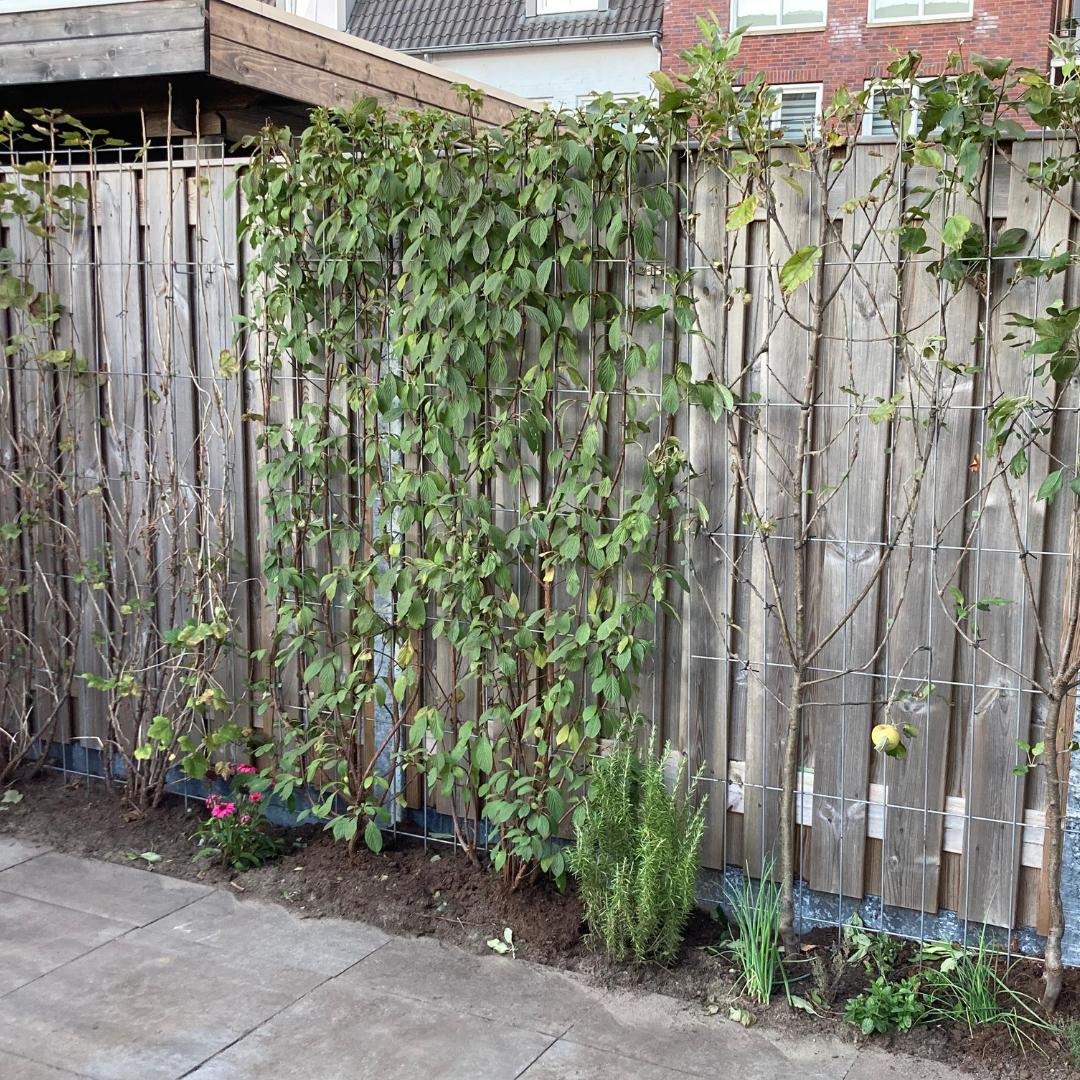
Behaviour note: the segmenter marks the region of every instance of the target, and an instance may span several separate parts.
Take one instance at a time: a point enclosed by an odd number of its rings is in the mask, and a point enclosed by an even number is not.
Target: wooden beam
[[[205,43],[203,29],[185,29],[129,34],[107,38],[84,37],[6,44],[0,44],[0,86],[34,83],[76,82],[105,78],[180,74],[204,71]],[[70,109],[77,110],[77,102],[72,99]]]
[[[364,93],[393,108],[437,107],[459,115],[467,111],[453,85],[463,80],[457,74],[278,10],[253,0],[207,0],[211,39],[210,72],[222,78],[235,78],[238,72],[258,80],[261,88],[280,95],[304,100],[313,105],[339,105],[351,100],[352,85],[366,87]],[[524,109],[536,109],[535,104],[509,93],[468,81],[487,94],[477,116],[483,123],[502,124]]]
[[[111,4],[103,6],[85,6],[18,12],[7,15],[0,22],[0,45],[23,43],[57,43],[85,38],[102,39],[151,33],[203,29],[207,20],[203,0],[140,0],[140,2]]]
[[[291,96],[309,104],[330,107],[350,105],[359,98],[375,96],[369,86],[339,75],[217,36],[210,37],[210,67],[216,77],[242,83],[278,95],[286,94],[286,86],[292,90]]]

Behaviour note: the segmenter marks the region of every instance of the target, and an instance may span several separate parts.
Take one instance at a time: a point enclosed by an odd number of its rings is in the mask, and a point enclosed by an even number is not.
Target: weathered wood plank
[[[167,75],[201,72],[205,70],[205,35],[202,29],[129,34],[111,39],[107,44],[96,38],[61,39],[52,41],[0,45],[0,85],[81,81],[104,78]],[[71,101],[72,108],[77,108],[77,102]]]
[[[192,266],[188,243],[188,205],[185,170],[171,161],[146,170],[144,225],[146,230],[147,350],[148,366],[149,420],[154,490],[153,526],[155,542],[158,626],[162,632],[181,625],[192,616],[196,561],[199,555],[198,451],[199,437],[196,404],[197,359],[192,338]]]
[[[57,374],[57,388],[64,414],[63,443],[71,448],[65,453],[69,475],[65,500],[72,536],[68,571],[87,583],[64,582],[69,598],[78,593],[78,602],[72,604],[75,669],[78,678],[72,685],[72,696],[77,700],[75,736],[82,738],[101,735],[98,692],[88,688],[80,676],[87,674],[99,676],[106,674],[106,663],[97,642],[109,622],[113,603],[107,593],[109,580],[103,509],[105,474],[101,443],[102,429],[99,410],[100,377],[97,368],[97,326],[90,208],[83,206],[66,226],[57,228],[49,244],[54,285],[62,315],[57,325],[57,346],[70,351],[73,357]],[[54,185],[88,185],[93,177],[67,168],[53,174]]]
[[[857,202],[883,170],[893,186],[878,185],[879,200],[833,219],[841,242],[833,247],[823,285],[833,298],[825,315],[827,329],[818,359],[812,509],[813,516],[808,620],[811,646],[822,648],[809,674],[807,719],[814,752],[814,822],[810,878],[813,889],[855,897],[862,897],[872,723],[883,559],[887,558],[883,476],[889,428],[873,418],[874,410],[893,395],[894,335],[899,288],[891,238],[899,217],[896,170],[885,169],[861,147],[856,149],[831,194],[831,203]]]
[[[896,393],[900,395],[888,479],[895,496],[890,527],[919,478],[918,459],[930,455],[911,529],[901,537],[888,574],[886,619],[893,619],[878,700],[892,706],[879,712],[875,720],[912,725],[919,733],[908,741],[905,760],[878,757],[873,778],[885,784],[888,824],[884,835],[880,886],[886,904],[936,913],[941,877],[946,777],[955,694],[956,637],[935,597],[937,569],[951,562],[963,540],[964,522],[953,513],[966,494],[971,445],[974,378],[963,361],[976,348],[980,314],[978,294],[969,289],[953,292],[927,270],[927,262],[939,254],[936,250],[908,261],[904,269]],[[958,195],[949,207],[934,206],[929,231],[936,236],[948,213],[962,213],[977,219],[981,213],[975,201]],[[907,197],[918,199],[920,189],[932,180],[924,170],[916,168],[906,174]],[[943,412],[949,422],[930,423]],[[952,369],[943,367],[938,357],[945,357]]]
[[[1039,560],[1026,560],[1020,551],[1042,541],[1047,504],[1035,500],[1035,490],[1050,468],[1045,451],[1030,451],[1028,473],[1017,480],[1006,467],[1011,449],[1005,458],[984,456],[978,476],[986,495],[981,501],[976,546],[964,595],[968,602],[1000,596],[1009,603],[975,615],[964,628],[980,645],[973,658],[972,728],[969,739],[968,831],[965,844],[960,910],[971,920],[1010,927],[1015,917],[1020,854],[1019,827],[1023,812],[1024,780],[1012,774],[1021,757],[1015,742],[1029,733],[1034,699],[1023,673],[1033,671],[1036,653],[1032,615],[1026,597],[1025,567],[1037,596],[1042,570]],[[983,375],[983,408],[988,408],[1003,397],[1026,394],[1047,403],[1052,390],[1031,376],[1031,364],[1019,343],[1005,342],[1012,313],[1038,316],[1064,287],[1060,277],[1048,283],[1022,277],[1013,284],[1006,303],[999,299],[989,316],[989,369]],[[1040,146],[1018,142],[1012,149],[1014,167],[1005,226],[1032,230],[1030,255],[1047,257],[1070,228],[1067,208],[1057,204],[1045,206],[1037,191],[1022,181],[1029,163],[1043,154]],[[1005,293],[1006,270],[1000,265],[991,268],[991,289]]]
[[[12,308],[9,313],[11,330],[24,343],[13,351],[13,377],[16,399],[18,499],[23,518],[24,542],[23,587],[27,588],[27,643],[31,650],[31,692],[34,729],[66,740],[73,734],[70,689],[72,638],[68,588],[64,579],[71,546],[64,524],[69,507],[62,490],[65,477],[63,411],[58,405],[57,375],[48,361],[40,358],[57,344],[53,325],[42,326],[24,309]],[[8,220],[8,241],[15,273],[27,281],[40,296],[38,317],[56,308],[49,244],[17,216]]]
[[[358,98],[372,97],[393,110],[439,107],[458,115],[466,111],[461,99],[448,83],[349,46],[294,27],[284,27],[224,3],[210,3],[210,73],[315,105],[349,105]],[[482,119],[505,123],[514,111],[493,99],[479,110]]]
[[[130,663],[150,650],[153,637],[155,592],[152,573],[151,476],[146,416],[147,388],[144,324],[145,297],[142,289],[143,240],[139,214],[139,191],[142,169],[96,171],[93,202],[96,230],[96,300],[99,310],[98,366],[103,375],[101,391],[106,482],[105,519],[112,593],[116,606],[103,629],[110,639],[102,648],[112,665],[122,656]],[[103,738],[108,734],[109,717],[103,695],[98,699],[96,720]],[[121,703],[124,713],[134,713],[134,702],[127,698]]]
[[[736,491],[729,464],[729,426],[735,418],[713,418],[704,408],[691,408],[688,450],[691,475],[690,496],[704,505],[708,518],[690,544],[689,593],[687,600],[688,701],[688,752],[691,769],[703,768],[708,798],[702,864],[719,869],[729,861],[726,831],[731,686],[733,681],[732,644],[734,617],[734,502]],[[729,236],[725,223],[730,198],[728,185],[718,169],[692,180],[693,227],[687,256],[694,269],[694,285],[701,335],[692,340],[690,362],[694,380],[712,378],[726,386],[732,380],[741,356],[744,304],[728,305],[732,293],[745,287],[749,231]]]
[[[285,86],[284,96],[318,105],[344,104],[339,95],[354,93],[347,84],[360,84],[369,88],[358,96],[373,96],[386,105],[411,108],[432,106],[463,115],[468,109],[452,86],[461,79],[454,74],[346,34],[325,28],[246,0],[209,0],[208,9],[211,39],[210,72],[228,78],[238,64],[248,67],[249,75],[275,84],[263,88],[281,93],[276,87]],[[519,111],[533,107],[529,102],[491,88],[479,87],[490,91],[477,110],[477,118],[484,123],[503,124]],[[275,59],[276,66],[255,58],[258,52]],[[334,91],[333,79],[343,82],[343,91]],[[292,89],[288,80],[299,75],[301,82]],[[317,77],[323,72],[332,75],[331,79]],[[326,100],[327,94],[336,95],[335,100]]]
[[[109,39],[126,36],[202,29],[206,23],[206,12],[203,0],[139,0],[141,2],[55,8],[6,14],[0,22],[0,45],[69,41],[77,39],[97,39],[99,49],[104,52],[113,48],[115,43]]]
[[[232,616],[236,651],[222,658],[220,680],[242,726],[252,725],[246,687],[251,675],[248,663],[251,647],[249,580],[251,576],[246,549],[248,504],[244,484],[245,478],[241,434],[243,407],[243,376],[233,348],[240,305],[237,196],[229,190],[236,173],[222,162],[194,163],[188,183],[193,224],[195,346],[198,353],[198,378],[196,382],[204,508],[200,534],[207,540],[211,560],[219,556],[227,570],[220,576],[221,598],[206,596],[203,602],[210,608],[220,602]]]
[[[754,876],[778,860],[779,795],[793,681],[791,651],[784,639],[779,611],[783,611],[794,640],[794,533],[803,480],[795,475],[799,425],[799,398],[809,358],[810,334],[782,308],[778,270],[795,249],[816,241],[808,176],[800,175],[794,184],[776,183],[776,223],[771,225],[766,257],[770,268],[767,303],[762,306],[762,321],[753,330],[748,348],[755,351],[767,336],[767,350],[756,362],[761,405],[744,407],[754,410],[747,476],[753,491],[753,505],[744,504],[740,512],[750,521],[751,593],[748,622],[748,660],[749,678],[746,735],[746,804],[743,861]],[[789,310],[805,321],[811,304],[807,287],[786,300]],[[793,167],[794,155],[784,150],[776,172]]]

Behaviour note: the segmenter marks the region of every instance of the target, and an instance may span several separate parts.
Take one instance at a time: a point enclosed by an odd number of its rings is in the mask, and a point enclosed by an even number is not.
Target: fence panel
[[[901,258],[896,237],[900,209],[927,181],[919,167],[903,170],[888,144],[859,145],[828,199],[818,183],[779,184],[775,223],[760,210],[747,229],[728,230],[727,214],[746,194],[690,160],[659,162],[657,169],[684,169],[686,192],[658,257],[692,270],[700,333],[689,340],[667,319],[662,355],[686,359],[696,380],[712,375],[748,403],[728,425],[695,408],[669,423],[688,448],[692,471],[688,494],[709,520],[686,546],[689,586],[681,624],[660,618],[641,707],[704,777],[710,800],[703,863],[762,873],[776,851],[781,771],[793,677],[797,524],[804,519],[810,652],[797,817],[801,829],[800,872],[811,889],[833,898],[838,918],[864,897],[879,897],[890,910],[930,915],[948,909],[971,921],[1009,928],[1038,921],[1042,859],[1041,780],[1014,776],[1018,741],[1042,739],[1042,714],[1022,675],[1038,663],[1029,608],[1020,601],[983,612],[965,640],[948,619],[952,585],[967,599],[1034,595],[1050,632],[1059,623],[1069,541],[1064,510],[1033,500],[1049,462],[1034,462],[1019,481],[984,453],[987,411],[1005,395],[1047,395],[1009,334],[1012,314],[1033,315],[1078,291],[1074,280],[1012,282],[1015,260],[994,259],[956,291],[924,271],[935,254]],[[151,639],[221,603],[234,614],[236,649],[224,655],[216,675],[243,724],[255,721],[249,683],[271,671],[251,654],[269,644],[273,616],[259,568],[268,551],[257,435],[264,420],[294,416],[323,389],[265,367],[265,345],[253,330],[235,339],[234,319],[246,311],[235,160],[71,165],[64,175],[89,187],[88,216],[47,244],[8,224],[4,241],[68,312],[57,327],[57,344],[86,359],[85,371],[32,369],[9,357],[0,404],[17,446],[38,435],[39,470],[57,469],[69,480],[58,514],[74,543],[31,530],[20,555],[30,592],[13,616],[40,654],[99,676],[119,649],[140,657],[148,679],[161,669]],[[966,214],[992,238],[1012,227],[1030,230],[1030,253],[1047,255],[1074,230],[1065,191],[1060,205],[1039,200],[1023,176],[1045,147],[1035,142],[995,148],[981,205],[962,196],[934,212],[930,232],[950,214]],[[79,687],[63,735],[91,744],[109,737],[111,708],[128,727],[148,721],[144,704]],[[811,292],[782,293],[777,269],[796,248],[817,243],[827,251]],[[873,754],[869,730],[887,718],[919,729],[903,762]],[[456,682],[448,644],[425,642],[427,699],[447,698]],[[652,287],[645,267],[620,264],[595,269],[646,304]],[[30,497],[9,462],[0,477],[0,510],[12,520]],[[220,593],[211,592],[190,553],[219,551],[227,566]],[[1076,458],[1075,401],[1052,436],[1058,460]],[[277,690],[282,709],[303,717],[302,673],[291,669]],[[862,215],[843,211],[877,176],[883,197]],[[578,388],[560,385],[552,407],[572,426]],[[500,486],[493,513],[514,521],[516,492]],[[341,521],[365,504],[360,492],[341,490]],[[623,484],[633,486],[649,446],[626,462]],[[162,708],[183,691],[174,674],[159,691]],[[326,616],[340,638],[350,612],[336,608]],[[830,298],[816,335],[811,296]],[[329,548],[308,554],[322,573],[333,565]],[[49,402],[61,402],[62,427],[48,428]],[[811,425],[810,453],[799,459],[801,424]],[[920,486],[923,499],[909,515],[906,499]],[[886,547],[897,552],[881,573],[877,563]],[[370,717],[363,740],[376,741]]]

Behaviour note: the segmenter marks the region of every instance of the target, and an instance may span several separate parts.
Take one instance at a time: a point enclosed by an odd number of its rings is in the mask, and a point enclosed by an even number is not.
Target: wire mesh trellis
[[[790,248],[812,242],[819,216],[835,230],[820,272],[844,277],[821,345],[811,486],[837,489],[828,526],[808,536],[815,602],[851,598],[877,557],[900,542],[891,531],[917,450],[893,419],[869,415],[904,385],[914,414],[937,426],[926,459],[926,500],[902,541],[909,558],[881,578],[858,621],[846,623],[812,673],[831,690],[809,702],[797,813],[803,918],[810,924],[841,924],[859,909],[870,927],[921,938],[997,926],[1013,948],[1017,931],[1042,924],[1042,791],[1037,773],[1014,777],[1018,742],[1043,739],[1039,694],[1012,669],[979,658],[979,648],[956,637],[941,596],[954,564],[969,596],[1000,586],[1023,557],[1039,562],[1038,615],[1054,626],[1072,557],[1064,510],[1032,509],[1021,528],[993,522],[993,464],[982,460],[988,410],[1008,391],[1039,398],[1041,387],[1005,333],[1009,313],[1040,314],[1057,294],[1072,299],[1075,281],[1018,291],[1010,279],[1015,256],[987,256],[979,281],[954,292],[924,272],[932,257],[900,256],[890,218],[913,180],[897,164],[895,204],[884,218],[849,236],[816,190],[786,203]],[[59,181],[78,176],[89,192],[87,219],[38,244],[7,222],[2,240],[26,271],[53,280],[75,351],[88,359],[90,379],[30,370],[7,356],[0,414],[16,449],[28,432],[26,395],[34,379],[68,409],[48,436],[51,466],[70,486],[62,533],[78,566],[40,560],[24,542],[12,573],[30,589],[19,610],[27,620],[38,586],[62,593],[69,664],[31,666],[30,699],[62,669],[70,676],[56,739],[73,747],[100,746],[108,737],[99,697],[71,676],[102,668],[130,595],[122,580],[139,578],[158,602],[172,586],[207,605],[207,594],[183,582],[190,551],[221,550],[212,587],[238,618],[239,649],[219,659],[219,678],[243,723],[258,724],[245,697],[271,619],[259,573],[263,550],[254,428],[280,399],[304,400],[303,376],[260,370],[257,336],[240,343],[246,366],[223,372],[220,355],[233,349],[233,316],[244,312],[244,254],[236,237],[242,197],[233,182],[244,162],[223,157],[134,162],[101,149],[92,165],[73,152],[54,171]],[[796,542],[785,507],[784,439],[801,407],[787,382],[806,354],[810,333],[776,298],[776,225],[763,214],[736,238],[724,225],[734,197],[720,178],[681,153],[657,165],[686,198],[665,229],[664,258],[693,273],[701,336],[685,336],[665,320],[664,365],[685,358],[700,379],[711,374],[741,392],[746,412],[719,423],[697,409],[675,418],[695,471],[688,494],[706,504],[711,522],[686,548],[690,584],[680,624],[657,617],[653,663],[641,696],[646,712],[712,791],[705,866],[722,873],[742,866],[758,874],[774,850],[779,746],[776,729],[793,665],[781,654],[748,489],[774,510],[767,543],[780,551]],[[997,147],[989,159],[982,204],[968,209],[989,236],[1013,226],[1030,230],[1029,250],[1045,254],[1072,237],[1076,223],[1023,182],[1022,161],[1047,152],[1043,142]],[[896,701],[897,688],[908,690],[902,711],[919,729],[904,763],[872,754],[868,731]],[[1016,670],[1035,662],[1030,611],[1015,602],[993,641]],[[944,398],[911,386],[912,356],[926,349],[963,358]],[[413,813],[392,825],[432,843],[456,843],[420,784],[409,791]],[[1072,390],[1054,402],[1052,443],[1057,461],[1076,459],[1078,409]],[[850,191],[879,174],[893,144],[863,141],[848,164]],[[647,268],[617,256],[607,260],[626,296],[649,289]],[[4,462],[0,500],[18,510],[18,455]],[[89,755],[66,750],[57,759],[63,771],[94,775]],[[1036,508],[1034,469],[1022,480],[1024,505]],[[733,457],[757,478],[741,491],[733,473]],[[107,552],[100,581],[88,581],[84,566]],[[113,598],[85,615],[82,599],[97,591]],[[143,682],[169,676],[150,654]],[[121,568],[114,554],[121,537],[134,542]],[[565,385],[557,393],[569,401],[588,392]],[[386,731],[373,717],[370,738],[380,744]]]

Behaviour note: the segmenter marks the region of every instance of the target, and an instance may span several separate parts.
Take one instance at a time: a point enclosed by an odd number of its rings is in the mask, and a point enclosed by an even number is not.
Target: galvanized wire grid
[[[739,785],[744,790],[755,783],[751,777],[733,778],[724,761],[718,770],[715,762],[697,760],[694,743],[688,733],[699,719],[688,716],[696,666],[704,663],[726,666],[729,685],[747,684],[747,661],[756,662],[763,682],[768,683],[770,673],[779,672],[787,665],[769,657],[767,636],[761,640],[762,654],[750,659],[721,639],[708,652],[694,652],[690,647],[688,629],[695,619],[704,617],[692,577],[691,591],[684,601],[684,616],[679,657],[664,656],[667,628],[658,616],[654,633],[654,666],[677,663],[682,689],[679,715],[667,714],[668,702],[661,679],[653,677],[643,688],[642,704],[648,703],[649,719],[687,756],[690,770],[705,766],[704,782],[714,803],[727,808]],[[857,910],[869,928],[916,939],[954,935],[966,940],[981,933],[984,926],[972,924],[964,915],[933,914],[925,901],[918,911],[883,908],[879,899],[885,892],[885,864],[881,859],[877,897],[870,893],[860,901],[835,895],[830,897],[813,896],[807,887],[802,888],[801,913],[805,926],[842,926]],[[196,257],[202,216],[198,224],[188,220],[190,259],[175,259],[166,264],[151,264],[142,246],[119,264],[120,268],[136,275],[145,287],[146,274],[153,267],[160,269],[172,280],[187,279],[197,302],[208,288],[221,289],[220,302],[223,310],[230,305],[230,277],[242,272],[241,255],[210,264]],[[238,197],[227,190],[237,164],[223,155],[161,162],[144,168],[164,167],[179,172],[194,172],[200,206],[210,211],[209,218],[220,223],[229,219],[228,202]],[[250,458],[251,450],[238,431],[218,431],[221,443],[230,453],[223,472],[224,484],[219,488],[207,488],[225,504],[253,479],[255,464]],[[962,790],[971,791],[976,714],[976,704],[983,693],[994,688],[976,682],[976,665],[970,662],[970,676],[963,676],[958,660],[954,679],[933,677],[935,685],[956,692],[966,691],[965,780]],[[674,254],[677,264],[689,270],[706,271],[712,269],[698,262],[687,239],[696,227],[696,208],[683,199],[676,220],[667,223],[663,249]],[[418,835],[424,844],[457,845],[455,837],[438,829],[438,820],[428,802],[426,785],[421,784],[422,801],[410,823],[394,821],[391,831]],[[1008,826],[1011,834],[1012,855],[1010,862],[1017,893],[1022,870],[1019,855],[1024,829],[1040,832],[1042,825],[972,814],[969,797],[964,818],[963,835],[968,837],[972,821]],[[739,521],[717,516],[709,527],[715,542],[724,546],[732,559],[744,558],[754,534]],[[97,152],[97,166],[117,169],[133,193],[137,188],[139,175],[144,166],[132,163],[128,151],[103,148]],[[1039,695],[1018,681],[1011,689],[1015,696],[1015,738],[1029,739],[1024,720],[1032,710],[1028,729],[1038,726],[1039,717],[1030,702]],[[821,667],[814,672],[843,674],[844,696],[836,706],[839,712],[838,752],[843,755],[848,744],[847,705],[866,704],[849,696],[846,656],[849,642],[845,640],[845,664],[840,669]],[[925,823],[936,817],[943,820],[951,814],[944,806],[936,807],[927,785],[921,805],[897,805],[886,798],[882,810],[887,831],[890,811],[902,810],[921,814]],[[985,445],[986,414],[991,403],[987,378],[980,381],[982,397],[977,403],[950,405],[950,409],[970,411],[979,433],[971,442],[974,447]],[[859,676],[859,683],[875,685],[874,698],[880,701],[889,694],[894,659],[887,648],[875,670]],[[67,778],[100,779],[86,755],[63,752],[57,762],[49,764]],[[250,646],[256,646],[257,614],[260,593],[253,575],[232,580],[229,585],[248,604],[252,617]],[[688,345],[675,333],[670,313],[665,322],[664,370],[670,370],[677,356],[682,358]],[[1030,949],[1033,938],[1017,933],[1023,929],[1015,917],[1009,926],[1000,928],[1001,944],[1010,954],[1017,949]],[[931,535],[938,532],[938,511],[936,495],[942,471],[956,464],[942,461],[935,455],[931,468]],[[970,549],[977,582],[984,555],[1007,553],[1020,557],[1020,553],[1006,547],[985,544],[980,533]],[[853,436],[856,406],[851,402],[819,402],[814,410],[841,410],[848,419],[846,438],[850,449]],[[988,313],[995,307],[993,260],[987,255],[981,310]],[[687,164],[682,154],[665,156],[662,166],[669,185],[677,185]],[[936,621],[943,617],[933,596],[922,597],[925,614],[927,642],[933,640]],[[274,382],[281,387],[291,386],[294,400],[302,400],[308,380],[304,376],[279,374]],[[965,550],[948,545],[914,543],[934,567],[948,552]],[[1080,437],[1080,410],[1074,400],[1063,404],[1059,415],[1073,427],[1073,446]],[[604,260],[623,273],[623,293],[629,303],[636,270],[623,259]],[[721,901],[725,874],[721,868],[713,868],[722,873],[719,879],[706,874],[702,887],[704,897]],[[199,179],[217,170],[219,204],[210,208]],[[966,899],[979,884],[972,876],[973,858],[964,860],[961,910],[967,909]],[[784,405],[770,400],[772,374],[766,362],[762,371],[761,407],[774,410]],[[1046,550],[1040,539],[1030,545],[1028,553],[1047,560],[1068,560],[1068,550]],[[146,370],[132,371],[126,355],[121,358],[123,382],[149,383],[152,377]],[[928,863],[942,854],[927,847],[924,834],[922,888],[925,897],[930,889]],[[189,369],[170,372],[172,380],[189,380],[194,390],[208,378]],[[73,175],[86,172],[85,159],[75,151],[69,152],[64,168]],[[855,800],[841,794],[839,798],[842,817],[846,807],[856,806],[869,816],[871,799]],[[681,415],[678,419],[678,430],[685,434],[703,420],[700,416]],[[734,268],[748,274],[770,268],[748,257]],[[1022,655],[1025,638],[1032,633],[1026,606],[1021,617],[1019,648]],[[991,358],[990,334],[984,334],[982,344],[982,367],[987,371]],[[110,318],[129,318],[131,313],[102,311],[96,315],[100,342],[101,321]],[[176,793],[188,801],[200,798],[188,784],[176,785]],[[9,388],[18,368],[8,357],[4,359],[4,370]],[[726,851],[730,818],[726,812],[718,815]],[[69,295],[75,295],[77,264],[69,262]],[[251,407],[249,387],[238,384],[242,409]],[[170,447],[176,461],[196,451],[196,447]],[[846,534],[850,536],[850,515],[849,492],[843,494]],[[909,752],[929,756],[929,741],[915,742]],[[767,782],[764,773],[755,781],[763,791],[775,793],[780,789]],[[804,865],[808,852],[808,829],[800,831],[800,843]],[[884,610],[889,610],[890,576],[883,576]],[[1029,473],[1026,480],[1028,499],[1033,498],[1038,479]],[[996,157],[990,157],[989,191],[994,191]],[[853,320],[847,326],[846,344],[849,348],[856,338]],[[892,763],[886,759],[881,779],[887,790]],[[90,267],[99,270],[110,265],[95,253]],[[764,731],[765,712],[755,718],[747,713],[746,724],[759,723]],[[301,701],[291,707],[298,718],[303,719],[307,706]],[[587,392],[559,386],[557,395],[581,395]],[[197,339],[196,311],[191,311],[192,342]],[[792,539],[781,527],[774,535],[775,542]],[[860,545],[881,548],[886,541],[859,541]],[[100,481],[112,479],[103,460]],[[252,523],[248,522],[247,547],[252,552]],[[811,537],[811,546],[829,542],[825,537]],[[219,237],[224,250],[230,250],[231,238]],[[497,512],[513,516],[517,510],[502,506]],[[854,276],[848,278],[849,297],[855,290]],[[40,151],[27,151],[26,159],[41,157]],[[809,243],[810,218],[806,221],[807,234],[801,242]],[[1034,376],[1029,376],[1029,392],[1036,390]],[[898,372],[899,359],[894,358],[894,380]],[[928,669],[933,671],[933,654],[928,659]],[[1040,305],[1040,294],[1036,291],[1035,310]],[[195,283],[201,271],[208,279]],[[942,314],[940,331],[947,332]],[[769,707],[767,694],[762,699],[765,709]],[[693,561],[693,550],[687,550],[687,559]],[[735,867],[727,870],[726,876],[739,871]],[[32,568],[26,567],[22,571],[29,577]],[[874,263],[860,261],[860,266],[867,267]],[[110,372],[109,380],[117,379],[117,374]],[[838,849],[843,860],[844,844]],[[175,298],[165,297],[166,306]],[[928,783],[929,769],[923,769]],[[895,492],[890,489],[889,496],[895,499]],[[954,714],[954,722],[959,722],[959,714]],[[1042,136],[1044,147],[1048,137]],[[935,581],[933,573],[927,581]]]

